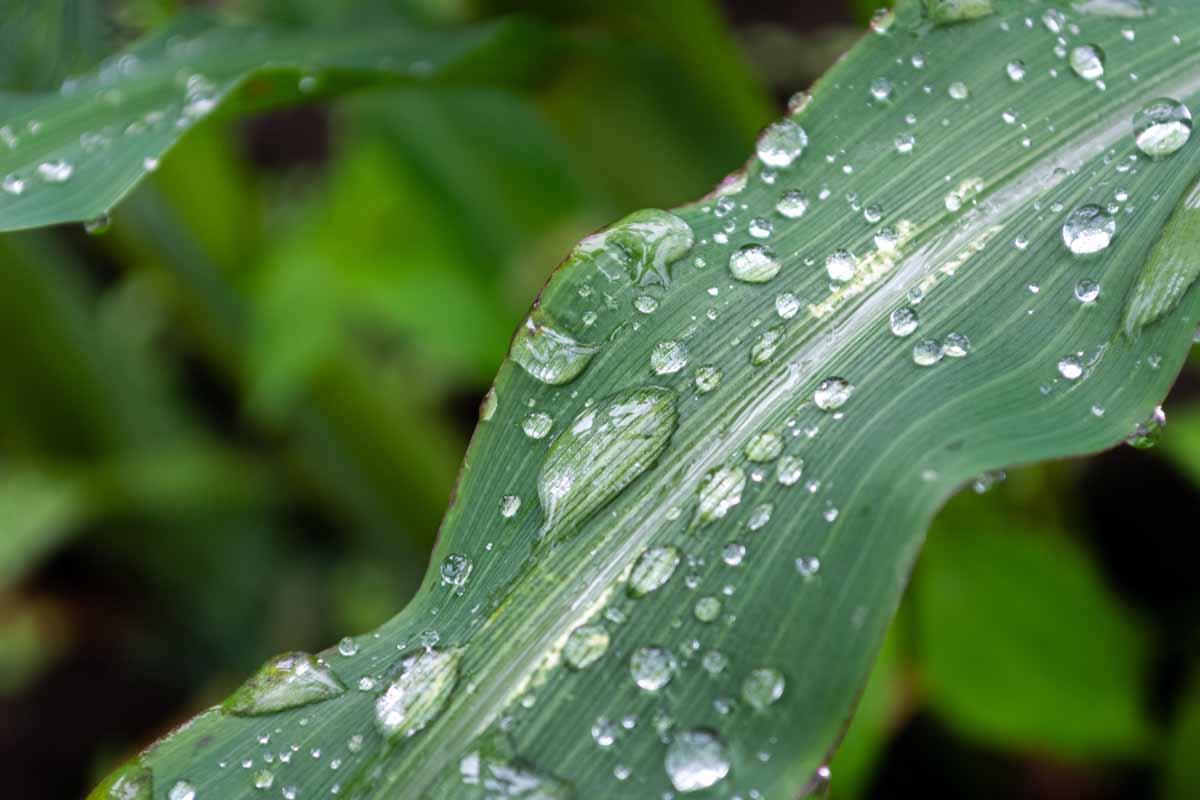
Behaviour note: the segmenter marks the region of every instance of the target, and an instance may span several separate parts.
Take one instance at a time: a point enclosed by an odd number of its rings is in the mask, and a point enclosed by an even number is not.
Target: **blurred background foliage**
[[[521,10],[554,22],[564,46],[540,84],[526,89],[460,88],[374,90],[326,103],[200,125],[118,211],[102,237],[72,227],[0,237],[0,782],[4,796],[29,800],[78,796],[116,761],[226,693],[267,656],[285,649],[314,649],[377,625],[401,607],[418,583],[482,396],[517,324],[551,269],[580,237],[640,206],[668,207],[703,194],[749,154],[755,134],[862,33],[875,1],[801,3],[773,0],[228,0],[215,4],[232,17],[308,27],[397,16],[438,28]],[[1193,358],[1167,404],[1170,426],[1158,450],[1119,449],[1090,460],[1017,468],[986,492],[963,491],[939,518],[844,746],[833,762],[835,798],[1200,798],[1200,597],[1195,539],[1200,508],[1200,359]],[[179,11],[183,0],[0,0],[0,84],[7,92],[50,89]]]

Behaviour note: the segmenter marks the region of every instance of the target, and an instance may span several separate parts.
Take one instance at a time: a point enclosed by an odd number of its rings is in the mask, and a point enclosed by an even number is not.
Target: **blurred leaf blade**
[[[507,83],[528,81],[554,49],[545,28],[527,19],[509,18],[458,31],[422,30],[395,24],[337,32],[314,32],[224,25],[207,14],[185,15],[83,78],[69,79],[58,92],[39,95],[5,95],[0,101],[0,133],[6,146],[0,152],[0,174],[8,178],[0,198],[0,230],[8,231],[59,223],[94,219],[106,213],[149,173],[187,129],[213,114],[299,101],[362,85],[390,85],[433,81]]]
[[[207,713],[142,755],[160,792],[181,782],[220,797],[253,797],[249,774],[213,767],[258,757],[262,732],[278,727],[300,748],[340,759],[336,772],[317,759],[271,768],[273,779],[318,795],[337,788],[352,797],[479,796],[470,765],[488,764],[587,796],[649,796],[711,780],[719,793],[756,789],[771,797],[808,791],[844,728],[935,511],[970,476],[1012,463],[1091,452],[1116,444],[1164,395],[1188,352],[1200,303],[1193,289],[1170,315],[1130,339],[1121,337],[1121,305],[1151,244],[1200,170],[1195,142],[1166,163],[1121,170],[1135,152],[1128,119],[1146,98],[1168,93],[1192,104],[1200,97],[1200,57],[1170,41],[1195,4],[1180,0],[1137,22],[1137,47],[1123,49],[1122,21],[1086,17],[1087,34],[1108,51],[1112,76],[1104,91],[1061,68],[1051,31],[1024,26],[1027,3],[1004,4],[1012,14],[934,30],[922,25],[869,36],[825,79],[793,120],[807,129],[810,150],[793,166],[753,164],[710,199],[674,211],[695,236],[688,256],[667,266],[650,246],[640,255],[629,226],[587,243],[543,290],[531,328],[552,323],[596,352],[573,385],[543,386],[512,360],[505,361],[472,444],[421,595],[392,622],[321,655],[346,686],[365,686],[317,706],[257,719]],[[651,385],[675,398],[670,446],[602,509],[560,536],[541,518],[539,474],[550,443],[591,430],[591,406]],[[388,740],[375,721],[381,692],[418,680],[401,676],[432,649],[453,653],[458,675],[437,674],[413,735]],[[1077,260],[1062,244],[1063,213],[1076,206],[1105,198],[1115,174],[1138,202],[1121,214],[1113,244],[1092,260]],[[926,368],[913,363],[913,340],[892,336],[887,319],[893,308],[919,300],[920,338],[969,334],[969,352]],[[753,243],[759,217],[770,220],[781,276],[766,286],[730,280],[730,249]],[[716,731],[729,759],[682,780],[667,756],[690,732]],[[651,547],[676,548],[686,564],[650,593],[625,586],[633,562]],[[604,626],[609,648],[592,667],[575,671],[561,665],[563,642],[580,625]],[[803,458],[805,483],[749,457],[746,446],[765,431],[780,434],[788,455]],[[666,688],[630,675],[633,654],[652,645],[670,654]],[[831,288],[821,261],[841,248],[857,252],[859,263],[848,285]],[[857,386],[838,413],[815,407],[813,391],[834,375]],[[787,683],[773,705],[741,687],[764,666],[781,671]],[[791,187],[817,198],[800,220],[773,213],[780,194]],[[1043,125],[1027,146],[1003,116],[1017,102]],[[1103,277],[1102,302],[1082,305],[1073,296],[1083,270]],[[597,757],[596,726],[628,718],[611,750]],[[718,364],[725,376],[710,393],[695,391],[694,370]],[[711,627],[693,609],[701,595],[719,601],[724,615]],[[623,271],[652,263],[671,272],[667,287]],[[1022,86],[1013,87],[1003,66],[1017,56],[1032,67]],[[915,126],[916,146],[906,153],[894,136]],[[873,103],[872,85],[883,74],[892,88]],[[897,235],[874,240],[884,216]],[[1077,358],[1079,375],[1059,364]]]

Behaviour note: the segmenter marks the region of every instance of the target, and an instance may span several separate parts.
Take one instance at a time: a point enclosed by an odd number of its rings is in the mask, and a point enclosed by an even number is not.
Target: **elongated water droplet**
[[[656,590],[666,583],[674,573],[681,559],[680,551],[676,547],[662,546],[648,549],[642,553],[635,564],[629,580],[628,593],[634,597],[641,597]]]
[[[345,687],[329,667],[309,653],[289,652],[277,656],[267,662],[222,704],[223,709],[232,714],[250,716],[272,713],[330,699],[344,693]]]
[[[781,269],[781,264],[771,249],[765,245],[751,244],[742,247],[732,253],[729,260],[729,269],[734,278],[747,283],[764,283],[775,277]]]
[[[459,664],[463,652],[461,648],[443,650],[430,649],[404,659],[400,664],[401,673],[377,700],[375,706],[376,727],[388,739],[412,737],[439,715],[449,699],[457,682]]]
[[[495,387],[491,387],[485,395],[481,404],[480,413],[480,417],[481,421],[488,421],[492,419],[498,407],[498,397]]]
[[[563,659],[568,666],[576,670],[582,670],[599,660],[607,650],[610,642],[610,636],[606,629],[599,625],[588,625],[575,628],[568,637],[563,650]]]
[[[1089,204],[1077,208],[1068,215],[1062,227],[1062,238],[1069,250],[1076,255],[1090,255],[1101,251],[1108,247],[1116,231],[1116,222],[1114,217],[1096,204]]]
[[[757,153],[760,160],[769,167],[782,168],[789,167],[803,152],[808,143],[807,134],[801,126],[791,120],[785,119],[772,124],[763,131],[757,142]]]
[[[730,760],[726,746],[715,733],[701,728],[679,732],[668,747],[665,762],[665,768],[673,786],[678,792],[689,793],[709,788],[724,779],[730,772]]]
[[[37,171],[42,180],[47,183],[58,184],[64,183],[70,179],[73,173],[74,166],[68,161],[64,160],[55,160],[57,161],[44,162],[38,165]]]
[[[752,671],[743,682],[741,690],[742,697],[748,705],[759,711],[763,711],[782,697],[786,683],[783,674],[774,668],[764,667]]]
[[[563,385],[575,379],[586,367],[599,348],[581,343],[564,333],[548,325],[535,320],[535,314],[526,319],[519,329],[513,341],[510,357],[534,378],[544,383],[552,385]]]
[[[796,456],[786,455],[781,458],[777,466],[777,479],[780,484],[786,486],[790,486],[796,484],[802,476],[804,463],[803,460]]]
[[[747,444],[745,450],[747,460],[760,463],[773,461],[781,454],[783,447],[783,440],[781,436],[773,431],[768,431],[755,435]]]
[[[732,508],[740,503],[746,482],[745,471],[739,466],[726,465],[708,474],[701,482],[699,490],[699,500],[696,516],[697,521],[701,524],[706,524],[714,520],[724,518]]]
[[[110,775],[88,796],[88,800],[153,800],[153,777],[151,771],[137,760],[122,767]]]
[[[759,337],[751,347],[750,356],[751,364],[758,366],[768,362],[775,354],[783,340],[785,329],[783,325],[776,325],[761,333]]]
[[[701,394],[705,394],[715,389],[720,385],[723,375],[721,370],[713,366],[704,366],[697,369],[695,375],[694,384],[697,390]]]
[[[930,20],[937,25],[949,25],[980,18],[994,13],[993,0],[926,0],[927,13]]]
[[[834,376],[823,380],[814,391],[813,402],[818,408],[824,411],[832,411],[841,408],[853,393],[855,387],[846,379]]]
[[[630,659],[630,673],[637,687],[649,692],[656,692],[669,683],[676,668],[675,658],[668,650],[657,646],[645,646],[635,650]]]
[[[576,796],[572,785],[516,756],[512,745],[503,733],[494,733],[484,737],[465,755],[448,769],[426,797],[433,798],[459,797],[474,800],[502,800],[506,798],[519,798],[525,800],[571,800]]]
[[[1153,159],[1163,158],[1176,152],[1186,144],[1190,137],[1193,122],[1189,109],[1184,104],[1169,98],[1161,98],[1152,101],[1137,112],[1133,119],[1134,132],[1136,145],[1141,152]]]
[[[543,535],[553,527],[567,532],[574,529],[595,511],[609,502],[634,480],[653,465],[666,447],[676,423],[676,393],[665,388],[647,387],[627,390],[613,395],[581,413],[558,436],[549,448],[538,477],[538,491],[545,520]]]
[[[616,261],[631,281],[640,286],[655,284],[668,286],[671,280],[670,265],[687,255],[694,243],[694,234],[690,226],[678,216],[662,210],[650,209],[632,213],[607,229],[584,239],[576,248],[568,265],[595,262],[603,272],[605,266],[597,260],[601,253]],[[616,277],[606,272],[610,279]]]
[[[1104,75],[1105,54],[1102,48],[1094,44],[1083,44],[1075,47],[1070,51],[1069,64],[1075,73],[1086,80],[1096,80]]]

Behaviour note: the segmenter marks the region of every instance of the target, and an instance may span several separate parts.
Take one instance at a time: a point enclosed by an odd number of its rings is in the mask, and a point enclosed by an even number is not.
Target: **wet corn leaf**
[[[209,14],[188,15],[104,63],[94,72],[65,81],[57,92],[43,95],[0,94],[0,232],[80,220],[100,227],[107,212],[149,173],[187,130],[212,115],[313,99],[359,86],[457,82],[513,83],[527,81],[553,48],[540,25],[516,17],[456,31],[421,30],[386,22],[375,28],[299,31],[261,27],[223,25]]]
[[[1134,118],[1160,97],[1193,107],[1200,99],[1199,5],[1189,0],[1084,2],[1058,12],[1039,3],[997,0],[992,3],[903,3],[760,139],[755,157],[708,198],[670,211],[643,212],[580,243],[546,286],[529,318],[537,339],[519,335],[487,398],[420,594],[404,611],[374,632],[348,638],[316,657],[347,690],[337,696],[253,717],[212,709],[145,751],[130,769],[158,798],[252,798],[265,789],[290,797],[537,797],[794,796],[825,786],[825,765],[854,707],[935,512],[965,481],[1003,465],[1088,453],[1118,444],[1161,402],[1192,345],[1200,296],[1185,287],[1166,311],[1127,336],[1122,323],[1148,256],[1200,172],[1200,145],[1190,140],[1190,117]]]

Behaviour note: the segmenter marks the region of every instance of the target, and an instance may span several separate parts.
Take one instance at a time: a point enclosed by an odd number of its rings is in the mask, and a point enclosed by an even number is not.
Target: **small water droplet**
[[[854,255],[845,249],[840,249],[827,256],[825,263],[826,270],[831,280],[838,282],[845,282],[850,280],[854,277],[857,261]]]
[[[898,337],[907,337],[916,331],[919,324],[919,320],[917,312],[910,307],[902,307],[893,311],[889,318],[889,326],[892,333]]]
[[[1146,420],[1136,425],[1133,431],[1126,440],[1127,444],[1138,449],[1149,449],[1154,447],[1158,442],[1167,423],[1166,415],[1161,406],[1154,409]]]
[[[640,555],[633,568],[628,585],[628,593],[634,597],[641,597],[655,591],[665,584],[674,573],[681,559],[681,553],[677,548],[670,546],[660,546],[647,549]]]
[[[784,119],[769,125],[762,133],[757,142],[757,153],[760,160],[769,167],[787,168],[802,154],[808,143],[808,137],[803,128],[792,120]]]
[[[563,650],[563,658],[566,664],[573,669],[580,670],[587,668],[601,658],[607,650],[610,642],[610,635],[604,627],[599,625],[588,625],[575,628],[568,637]]]
[[[730,771],[730,761],[727,749],[715,733],[701,728],[679,732],[669,745],[665,760],[665,768],[674,788],[681,793],[689,793],[709,788],[724,779]]]
[[[732,542],[725,545],[722,551],[722,559],[725,564],[729,566],[739,566],[742,562],[746,553],[746,547],[740,543]]]
[[[40,163],[37,167],[37,171],[42,180],[47,183],[58,184],[64,183],[70,179],[73,173],[74,167],[69,161],[63,160],[58,160]]]
[[[1020,82],[1025,78],[1026,72],[1026,68],[1024,62],[1019,60],[1012,60],[1006,66],[1006,73],[1010,80],[1014,82]]]
[[[796,456],[786,455],[781,458],[777,466],[777,480],[781,485],[788,486],[796,484],[802,476],[804,463],[803,460]]]
[[[795,294],[788,292],[778,295],[775,299],[775,306],[778,316],[783,319],[790,319],[797,314],[801,306],[801,301]]]
[[[375,718],[377,729],[388,739],[411,737],[424,728],[438,716],[448,701],[457,682],[458,668],[462,653],[460,648],[444,650],[428,649],[404,659],[400,664],[401,673],[377,700],[375,706]]]
[[[634,650],[630,660],[630,672],[634,681],[639,688],[649,692],[656,692],[669,683],[676,668],[675,658],[670,652],[663,648],[656,646],[645,646]]]
[[[759,217],[751,219],[748,225],[747,231],[753,238],[764,239],[770,237],[773,231],[773,223],[768,219]]]
[[[1069,64],[1075,73],[1086,80],[1095,80],[1104,76],[1105,53],[1100,46],[1093,44],[1083,44],[1075,47],[1070,51]]]
[[[695,373],[694,384],[697,390],[701,394],[705,394],[715,389],[720,385],[723,375],[722,370],[710,365],[698,368]]]
[[[757,366],[766,363],[773,357],[784,337],[785,329],[783,325],[778,325],[770,328],[762,333],[751,347],[750,356],[751,363]]]
[[[956,358],[961,358],[966,356],[970,349],[970,343],[968,337],[961,333],[953,332],[946,335],[943,342],[943,352],[945,356]]]
[[[1084,279],[1077,282],[1074,291],[1074,296],[1080,303],[1087,304],[1093,303],[1099,298],[1101,287],[1097,282],[1088,279]]]
[[[779,700],[783,695],[786,683],[783,674],[773,668],[765,667],[753,670],[743,681],[741,692],[743,700],[754,709],[762,711]]]
[[[870,96],[877,101],[882,102],[889,100],[892,94],[893,86],[889,79],[881,76],[873,80],[869,87]]]
[[[849,381],[840,377],[831,377],[822,381],[814,392],[813,401],[818,408],[824,411],[833,411],[842,407],[849,399],[855,388]]]
[[[532,412],[523,419],[522,428],[526,436],[535,440],[539,440],[545,437],[549,432],[553,424],[553,420],[548,414],[541,412]]]
[[[701,622],[706,623],[710,623],[716,620],[720,614],[722,607],[722,603],[718,598],[711,596],[706,596],[697,600],[693,609],[694,616]]]
[[[1062,238],[1069,250],[1076,255],[1087,255],[1099,252],[1108,247],[1116,231],[1116,219],[1099,206],[1094,204],[1087,204],[1076,209],[1067,216],[1062,228]]]
[[[340,640],[337,647],[339,654],[345,657],[351,657],[357,654],[358,650],[358,644],[353,638],[347,636]]]
[[[916,139],[911,133],[901,133],[896,135],[893,142],[895,150],[899,153],[906,155],[912,152],[914,148]]]
[[[815,577],[819,570],[821,565],[819,559],[815,557],[802,558],[795,559],[795,567],[802,577],[807,580]]]
[[[776,204],[776,211],[786,218],[793,219],[801,217],[807,211],[809,204],[809,200],[806,194],[798,190],[789,190],[782,195]]]
[[[726,465],[707,474],[701,482],[698,495],[699,501],[696,516],[698,522],[704,524],[725,517],[731,509],[740,503],[746,483],[746,474],[740,466]]]
[[[653,314],[658,308],[658,301],[654,298],[648,295],[641,295],[634,299],[634,305],[637,310],[644,314]]]
[[[451,553],[445,557],[440,568],[441,579],[443,584],[454,587],[460,591],[464,588],[472,572],[473,564],[469,557],[461,553]]]
[[[952,99],[961,101],[967,99],[970,93],[968,88],[963,82],[953,82],[948,88],[948,94]]]
[[[761,463],[773,461],[781,454],[783,447],[783,439],[779,434],[772,431],[767,431],[756,435],[746,444],[745,453],[748,460]]]
[[[1083,368],[1078,359],[1073,356],[1068,356],[1060,360],[1057,365],[1058,371],[1063,378],[1072,381],[1079,379],[1083,374]]]
[[[930,366],[935,364],[942,360],[944,353],[942,345],[935,340],[930,339],[926,339],[917,343],[913,349],[913,359],[914,363],[920,366]]]
[[[1192,128],[1192,117],[1186,105],[1170,98],[1159,98],[1151,102],[1138,111],[1133,118],[1133,124],[1136,145],[1141,152],[1153,159],[1163,158],[1176,152],[1184,146],[1189,139]]]
[[[729,269],[735,279],[748,283],[764,283],[775,277],[781,269],[781,263],[770,248],[764,245],[752,244],[743,246],[732,253],[729,259]]]

